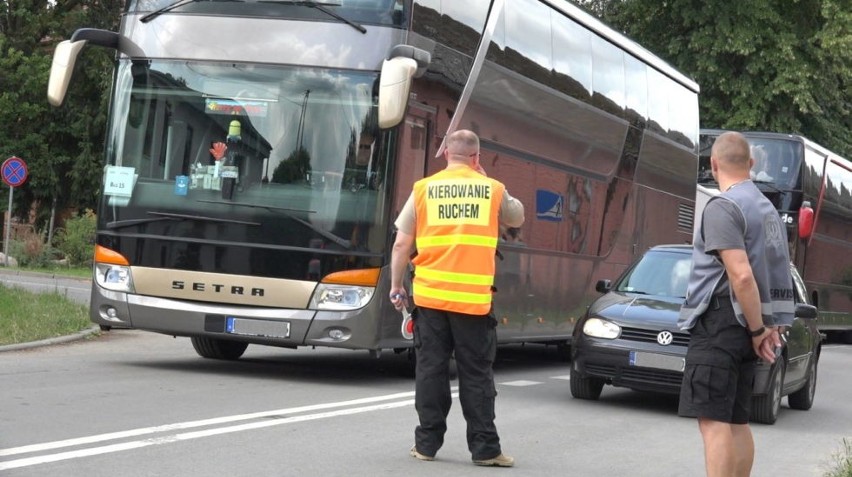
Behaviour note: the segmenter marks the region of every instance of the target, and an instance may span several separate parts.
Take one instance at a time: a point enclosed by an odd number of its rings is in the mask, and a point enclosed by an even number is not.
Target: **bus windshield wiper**
[[[181,214],[162,212],[152,212],[150,211],[146,214],[156,216],[149,218],[124,220],[109,222],[106,224],[106,228],[112,230],[120,228],[161,221],[184,220],[193,220],[198,221],[258,226],[261,223],[230,219],[226,219],[202,216]]]
[[[192,3],[203,1],[216,1],[237,2],[241,2],[244,0],[178,0],[176,2],[154,11],[147,14],[140,18],[141,22],[145,23],[149,22],[158,16],[162,14],[185,5]]]
[[[326,3],[311,1],[285,0],[258,0],[258,3],[270,3],[287,5],[302,6],[314,8],[351,26],[362,33],[366,33],[366,28],[359,24],[340,15],[325,7],[335,7],[340,6],[340,4],[330,3]]]
[[[320,229],[309,222],[295,216],[290,212],[316,213],[312,210],[306,210],[287,208],[258,204],[234,202],[227,202],[228,205],[255,208],[261,208],[282,213],[288,218],[301,224],[318,234],[332,242],[347,250],[352,249],[351,241],[342,238],[330,232]],[[220,203],[216,201],[204,200],[200,200],[197,202],[212,203]]]

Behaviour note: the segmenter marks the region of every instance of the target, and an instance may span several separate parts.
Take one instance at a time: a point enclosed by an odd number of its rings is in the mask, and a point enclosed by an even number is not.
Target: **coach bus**
[[[694,210],[698,147],[698,85],[669,65],[568,2],[529,0],[340,0],[336,2],[128,0],[117,32],[81,29],[57,47],[47,94],[51,104],[61,105],[76,61],[86,44],[116,49],[112,95],[97,227],[91,319],[104,328],[120,326],[190,338],[197,353],[208,358],[237,359],[250,343],[286,347],[316,346],[402,352],[412,347],[406,318],[394,311],[387,298],[393,222],[416,181],[445,167],[441,147],[448,132],[466,127],[481,136],[483,167],[526,205],[527,219],[521,228],[502,230],[495,297],[500,342],[567,344],[576,320],[596,295],[592,285],[598,276],[617,276],[636,254],[657,243],[689,242]]]
[[[755,164],[752,170],[752,179],[764,194],[775,206],[787,226],[791,258],[804,280],[811,297],[811,301],[819,309],[818,326],[822,332],[839,335],[840,339],[852,343],[852,162],[800,135],[763,132],[743,132],[750,144]],[[700,137],[699,189],[704,188],[712,193],[719,190],[710,173],[709,157],[712,145],[723,130],[701,129]]]

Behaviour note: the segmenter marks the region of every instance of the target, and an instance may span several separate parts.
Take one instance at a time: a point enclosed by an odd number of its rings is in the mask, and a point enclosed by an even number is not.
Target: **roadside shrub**
[[[80,214],[65,221],[65,227],[57,233],[57,247],[65,256],[68,261],[68,266],[90,266],[93,258],[93,244],[95,239],[96,227],[96,217],[94,213],[91,209],[87,209],[83,214]]]
[[[46,242],[45,234],[42,232],[28,231],[16,240],[11,240],[9,248],[10,256],[15,257],[20,266],[39,268],[45,267],[49,265],[54,254],[53,250]]]

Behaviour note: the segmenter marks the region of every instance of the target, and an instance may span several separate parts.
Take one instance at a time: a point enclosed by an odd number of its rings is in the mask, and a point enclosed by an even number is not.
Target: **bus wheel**
[[[569,340],[559,342],[556,346],[558,360],[561,361],[567,362],[571,360],[571,346]]]
[[[191,341],[194,348],[198,355],[205,358],[225,360],[235,360],[242,356],[249,343],[208,338],[204,337],[191,337]]]

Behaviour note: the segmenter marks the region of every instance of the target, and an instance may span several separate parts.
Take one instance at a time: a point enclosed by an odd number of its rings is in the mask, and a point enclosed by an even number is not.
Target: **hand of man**
[[[392,287],[390,291],[390,300],[394,307],[398,311],[402,311],[403,309],[408,307],[408,297],[406,292],[404,288],[398,287]]]
[[[767,327],[762,334],[752,338],[752,343],[754,351],[759,358],[771,364],[775,362],[776,358],[776,353],[782,346],[781,338],[776,327]]]

